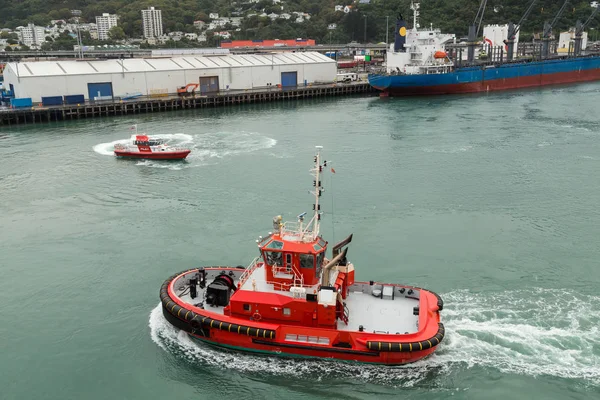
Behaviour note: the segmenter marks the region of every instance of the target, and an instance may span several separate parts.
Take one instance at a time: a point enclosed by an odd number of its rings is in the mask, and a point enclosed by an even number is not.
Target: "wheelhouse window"
[[[314,266],[314,256],[311,254],[300,254],[300,264],[301,268],[313,268]]]
[[[318,277],[321,274],[323,263],[325,253],[324,251],[318,254],[317,253],[316,262],[316,266],[317,270],[316,272]]]
[[[244,311],[251,311],[251,307],[250,304],[243,304],[243,307]]]
[[[283,264],[283,256],[281,252],[267,251],[265,251],[264,254],[265,260],[268,265],[275,265],[282,266]]]

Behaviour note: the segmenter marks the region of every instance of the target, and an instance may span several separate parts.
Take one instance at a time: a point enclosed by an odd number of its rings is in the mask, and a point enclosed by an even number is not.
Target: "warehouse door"
[[[88,83],[88,87],[89,99],[90,101],[105,100],[112,100],[113,98],[112,83],[108,82],[106,83]]]
[[[295,71],[293,72],[282,72],[281,75],[281,84],[282,88],[295,88],[297,85],[297,72]]]
[[[215,93],[219,92],[219,80],[218,76],[213,76],[209,77],[201,77],[199,78],[200,86],[200,93],[202,94]]]

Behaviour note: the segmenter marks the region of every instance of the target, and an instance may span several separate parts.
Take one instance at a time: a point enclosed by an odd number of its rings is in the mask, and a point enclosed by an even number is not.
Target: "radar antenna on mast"
[[[314,214],[312,220],[307,224],[306,228],[307,232],[312,226],[312,236],[314,240],[319,234],[321,216],[322,215],[321,208],[319,201],[323,191],[324,190],[321,181],[321,176],[323,171],[323,167],[327,167],[327,162],[325,159],[321,165],[321,152],[322,146],[315,146],[317,150],[317,154],[314,157],[315,166],[311,170],[311,174],[314,178],[313,183],[314,190],[310,192],[315,196],[315,201],[313,205]]]
[[[413,10],[413,31],[417,31],[419,27],[418,18],[420,14],[419,10],[420,8],[420,3],[416,3],[412,0],[411,3],[410,9]]]

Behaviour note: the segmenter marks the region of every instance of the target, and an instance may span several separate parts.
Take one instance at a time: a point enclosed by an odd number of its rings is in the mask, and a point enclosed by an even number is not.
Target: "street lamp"
[[[386,16],[386,49],[387,47],[388,42],[389,28],[389,16]]]
[[[83,49],[81,37],[80,28],[79,23],[81,14],[82,14],[81,10],[71,10],[71,14],[72,14],[76,21],[77,27],[77,40],[79,49],[78,53],[79,53],[80,58],[83,58]]]
[[[364,15],[365,20],[364,29],[364,44],[366,47],[367,39],[367,15]]]

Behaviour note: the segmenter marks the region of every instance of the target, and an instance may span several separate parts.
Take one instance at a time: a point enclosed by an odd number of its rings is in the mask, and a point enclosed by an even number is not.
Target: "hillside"
[[[95,22],[95,16],[105,12],[119,14],[119,23],[128,37],[140,37],[142,33],[141,10],[151,5],[162,10],[164,28],[165,32],[175,31],[194,32],[193,21],[198,20],[209,21],[208,14],[215,11],[221,16],[243,16],[251,12],[282,13],[295,11],[309,13],[312,18],[299,24],[291,20],[278,19],[272,22],[269,18],[252,17],[244,19],[241,30],[234,33],[234,39],[286,39],[299,37],[316,39],[318,43],[346,43],[353,40],[362,41],[364,36],[364,16],[367,15],[367,40],[373,42],[384,41],[386,36],[386,16],[389,16],[391,38],[395,16],[400,12],[407,18],[412,17],[409,8],[410,0],[371,0],[370,4],[352,3],[352,0],[282,0],[282,4],[273,4],[273,0],[261,0],[257,3],[246,0],[239,1],[227,0],[79,0],[0,0],[0,27],[14,28],[31,22],[37,25],[46,26],[54,19],[69,19],[71,9],[82,10],[82,21]],[[466,36],[469,23],[475,18],[480,0],[421,0],[421,25],[438,27],[444,31]],[[523,0],[488,0],[484,23],[504,23],[510,20],[517,23],[528,4]],[[534,10],[522,29],[524,35],[540,31],[545,20],[551,20],[562,4],[561,0],[538,0]],[[589,1],[574,0],[556,28],[563,29],[573,25],[577,18],[586,20],[591,11]],[[357,11],[346,14],[334,11],[335,4],[344,5],[352,4]],[[337,29],[328,31],[328,24],[337,23]],[[600,16],[591,26],[600,27]]]

